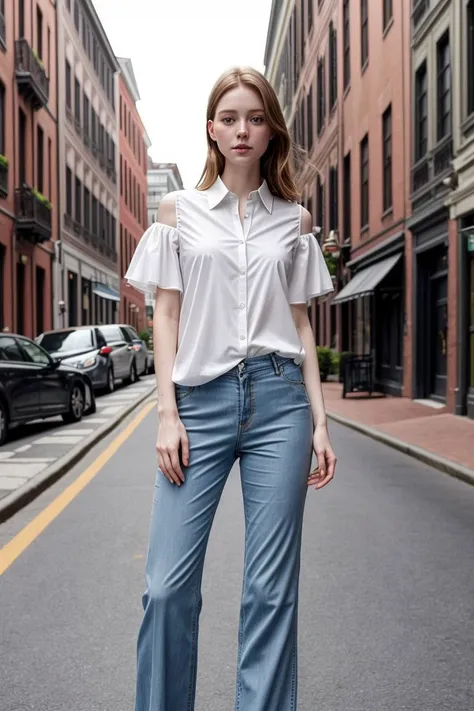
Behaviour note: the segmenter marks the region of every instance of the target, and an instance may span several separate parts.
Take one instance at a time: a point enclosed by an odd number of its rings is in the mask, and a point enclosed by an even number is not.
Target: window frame
[[[360,223],[361,231],[368,227],[370,218],[370,213],[369,204],[370,199],[369,182],[370,178],[369,163],[369,135],[367,132],[360,143],[359,149],[360,155]]]
[[[360,31],[361,53],[361,69],[365,70],[369,60],[369,23],[368,0],[360,0],[360,10],[361,24]]]
[[[440,38],[436,44],[436,63],[437,73],[436,82],[437,100],[436,104],[437,108],[437,115],[436,119],[437,125],[437,140],[440,141],[452,134],[452,83],[450,33],[449,28]],[[445,74],[449,79],[449,85],[447,89],[443,86]],[[448,98],[448,107],[446,112],[445,105],[441,111],[441,104]],[[445,63],[446,55],[448,61]]]
[[[350,43],[350,0],[344,0],[343,4],[343,79],[344,91],[346,91],[350,85],[351,79]]]
[[[329,29],[329,110],[331,113],[337,102],[338,91],[337,76],[338,72],[337,55],[337,32],[332,21],[330,22]]]
[[[383,0],[383,32],[386,32],[393,19],[393,0]]]
[[[393,123],[392,104],[389,104],[382,116],[382,155],[383,177],[383,211],[384,213],[393,208],[393,159],[392,155],[393,151]]]
[[[414,141],[415,139],[414,151],[415,163],[421,160],[427,155],[428,149],[428,75],[427,62],[426,59],[417,67],[415,74],[414,91],[414,118],[415,122]],[[422,113],[422,105],[424,101],[425,109]],[[425,126],[425,131],[420,130],[422,126]]]
[[[466,32],[467,70],[466,75],[467,85],[467,89],[466,93],[467,97],[467,115],[470,116],[474,114],[474,0],[468,0],[466,7]]]

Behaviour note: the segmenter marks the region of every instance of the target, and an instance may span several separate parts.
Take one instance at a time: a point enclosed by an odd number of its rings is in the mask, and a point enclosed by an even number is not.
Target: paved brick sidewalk
[[[375,394],[370,398],[364,395],[352,394],[342,399],[342,386],[338,383],[328,382],[323,385],[324,394],[327,412],[382,433],[444,459],[472,470],[474,475],[474,420],[447,414],[445,408],[437,409],[418,403],[406,398],[386,397]]]

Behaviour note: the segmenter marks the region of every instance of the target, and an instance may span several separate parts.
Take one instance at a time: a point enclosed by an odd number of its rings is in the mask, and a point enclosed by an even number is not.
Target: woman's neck
[[[247,170],[234,171],[229,165],[229,167],[226,166],[221,176],[221,178],[227,188],[241,199],[247,199],[250,192],[258,190],[262,182],[259,166],[252,167]]]

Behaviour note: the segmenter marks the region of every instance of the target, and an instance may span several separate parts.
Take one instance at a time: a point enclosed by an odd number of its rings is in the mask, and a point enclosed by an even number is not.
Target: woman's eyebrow
[[[224,113],[228,114],[230,113],[234,114],[239,113],[235,110],[231,109],[225,109],[218,112],[218,115],[224,114]],[[252,109],[247,111],[247,113],[265,112],[264,111],[264,109],[256,108],[257,109]]]

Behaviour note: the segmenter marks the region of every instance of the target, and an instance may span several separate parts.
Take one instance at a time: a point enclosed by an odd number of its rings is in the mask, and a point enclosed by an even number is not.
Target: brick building
[[[147,212],[147,182],[148,150],[151,145],[135,104],[140,98],[131,60],[124,58],[117,58],[120,66],[119,89],[119,142],[120,164],[120,263],[121,295],[120,320],[133,325],[138,331],[147,328],[147,320],[144,294],[125,283],[124,275],[137,244],[148,225]]]
[[[118,243],[118,63],[91,0],[57,0],[58,29],[59,107],[59,130],[58,134],[60,201],[59,211],[60,229],[60,242],[54,278],[56,326],[72,326],[96,323],[110,323],[118,320],[120,301]]]
[[[56,9],[53,0],[18,0],[0,3],[0,329],[6,328],[32,337],[52,325],[52,301],[51,278],[58,224],[57,160],[56,29]]]

